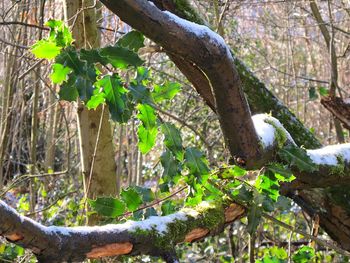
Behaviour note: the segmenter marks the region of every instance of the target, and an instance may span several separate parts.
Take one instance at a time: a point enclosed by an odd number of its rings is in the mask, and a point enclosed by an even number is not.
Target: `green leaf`
[[[137,186],[134,187],[137,192],[142,196],[142,199],[144,203],[152,202],[155,198],[155,196],[152,190],[149,188]]]
[[[288,165],[290,166],[295,165],[300,171],[311,172],[316,171],[318,170],[318,166],[312,162],[310,158],[307,154],[305,150],[293,145],[288,145],[283,148],[279,150],[278,154],[280,158],[290,164]]]
[[[161,155],[160,160],[163,167],[163,174],[162,176],[163,178],[166,182],[173,181],[174,177],[176,177],[179,173],[179,164],[172,153],[168,150],[167,150]]]
[[[311,261],[315,256],[315,250],[311,247],[307,246],[303,246],[294,254],[292,258],[294,263],[306,263],[311,262]]]
[[[136,53],[125,48],[117,46],[115,47],[110,46],[100,49],[100,52],[99,50],[100,55],[107,59],[110,64],[117,68],[124,69],[128,67],[128,66],[132,66],[136,67],[141,65],[144,63],[143,62]]]
[[[129,211],[133,211],[137,209],[142,203],[142,199],[139,193],[133,188],[128,188],[127,190],[123,189],[120,195],[122,199],[125,203]]]
[[[97,212],[98,214],[109,217],[114,218],[123,214],[126,210],[125,203],[117,199],[109,197],[100,197],[102,198],[98,198],[95,200],[88,200],[89,203],[93,210]]]
[[[93,94],[94,88],[93,84],[90,80],[79,75],[78,75],[76,79],[76,83],[75,84],[79,94],[80,99],[85,102],[89,101],[91,97]]]
[[[105,94],[103,93],[96,93],[88,100],[86,105],[89,110],[92,109],[96,109],[97,107],[105,102]]]
[[[322,86],[318,88],[318,90],[321,96],[328,96],[329,94],[329,90],[326,88]]]
[[[209,169],[207,165],[207,161],[205,158],[203,153],[194,147],[190,147],[192,148],[187,148],[185,152],[185,164],[189,169],[190,173],[199,178],[203,175],[208,174],[209,170]]]
[[[244,176],[247,172],[246,170],[236,165],[234,165],[233,168],[233,174],[235,177],[239,177]]]
[[[144,154],[148,153],[153,147],[155,145],[156,137],[158,133],[157,124],[157,117],[156,117],[154,109],[149,105],[145,104],[139,104],[137,107],[139,111],[139,113],[137,117],[142,123],[138,128],[138,135],[139,141],[138,145],[141,152]]]
[[[67,78],[68,74],[72,72],[72,69],[68,67],[63,66],[62,64],[56,63],[52,65],[52,72],[50,76],[51,79],[54,84],[62,84],[65,80],[66,82]]]
[[[31,52],[38,58],[42,58],[50,60],[51,59],[55,58],[61,51],[61,47],[57,46],[56,43],[45,40],[41,40],[37,42],[31,47]]]
[[[147,208],[144,214],[144,216],[146,219],[152,216],[156,216],[158,215],[156,210],[152,207],[148,208]]]
[[[98,49],[92,49],[88,50],[84,49],[81,49],[80,52],[80,59],[83,60],[87,61],[87,63],[92,64],[96,63],[100,63],[103,65],[107,65],[108,63],[108,59],[104,58],[106,57],[101,56]]]
[[[135,82],[131,82],[128,88],[134,100],[138,103],[151,103],[152,101],[152,100],[149,89],[147,88],[143,85],[139,83]]]
[[[276,202],[279,196],[279,184],[277,179],[274,174],[270,171],[266,171],[264,174],[260,174],[257,179],[255,183],[255,186],[260,193],[264,193],[265,194],[275,202]]]
[[[309,90],[309,99],[312,100],[316,100],[318,98],[318,94],[316,92],[316,88],[314,87],[310,87]]]
[[[125,94],[127,91],[123,86],[119,79],[115,76],[106,75],[100,80],[95,83],[96,88],[102,88],[104,92],[105,96],[106,102],[109,107],[112,119],[122,123],[127,121],[130,117],[129,108],[127,104],[128,100]]]
[[[140,48],[144,46],[144,36],[139,32],[134,30],[129,32],[119,39],[117,43],[115,43],[119,46],[126,48],[135,52],[137,52]]]
[[[70,75],[72,76],[69,76],[68,81],[63,83],[60,87],[59,95],[60,99],[61,100],[72,101],[76,101],[77,97],[78,99],[79,94],[75,84],[76,81],[76,77],[74,75]]]
[[[49,27],[50,27],[50,34],[49,39],[54,42],[59,46],[62,47],[66,47],[70,45],[73,41],[73,39],[72,34],[67,26],[65,26],[64,22],[60,20],[51,20],[53,19],[49,20],[44,24]]]
[[[157,128],[151,128],[147,129],[143,126],[141,124],[138,128],[138,138],[139,140],[138,145],[139,149],[143,154],[147,154],[153,147],[155,145],[156,139],[158,132]]]
[[[248,203],[248,202],[252,201],[253,197],[253,194],[251,190],[248,190],[246,186],[241,184],[236,189],[232,191],[232,195],[237,198],[237,200],[243,201]]]
[[[147,129],[151,128],[156,127],[156,124],[157,118],[154,111],[153,107],[147,104],[139,104],[137,107],[138,111],[139,109],[139,115],[138,113],[137,117]]]
[[[80,60],[80,59],[77,52],[74,48],[71,47],[64,50],[56,57],[56,63],[58,63],[70,68],[73,70],[75,74],[82,76],[86,75],[87,66],[85,61]]]
[[[163,202],[161,207],[162,215],[163,216],[167,215],[172,214],[175,212],[176,212],[176,207],[172,204],[174,203],[170,200],[166,200],[168,201]]]
[[[249,207],[247,217],[248,221],[247,228],[247,232],[251,235],[255,233],[259,224],[261,220],[262,212],[262,207],[254,203]]]
[[[270,163],[272,164],[268,164],[265,168],[269,170],[274,173],[277,179],[279,179],[279,181],[287,182],[291,182],[295,178],[292,173],[292,171],[286,166],[281,165],[283,164],[274,163]],[[280,175],[281,176],[276,176],[276,175]]]
[[[182,144],[182,140],[180,132],[176,127],[176,126],[170,123],[163,123],[161,126],[161,130],[164,135],[164,143],[167,148],[175,155],[178,160],[182,161],[184,157],[184,153]]]
[[[173,82],[167,82],[161,86],[157,85],[154,86],[154,89],[152,93],[152,96],[155,102],[160,102],[164,100],[170,100],[181,90],[181,86],[179,83]]]

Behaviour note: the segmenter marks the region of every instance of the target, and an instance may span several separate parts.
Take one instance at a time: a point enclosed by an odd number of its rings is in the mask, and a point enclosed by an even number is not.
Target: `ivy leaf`
[[[144,154],[148,153],[153,147],[155,145],[156,137],[158,133],[158,131],[156,123],[157,118],[155,114],[154,110],[150,105],[146,104],[139,104],[138,107],[139,113],[137,117],[142,123],[138,128],[138,135],[139,141],[138,145],[141,152]]]
[[[42,39],[44,40],[37,41],[31,48],[31,51],[37,58],[46,59],[50,60],[54,58],[58,55],[59,55],[61,51],[61,47],[57,46],[56,43],[46,40]]]
[[[73,70],[75,74],[82,76],[86,75],[87,65],[86,67],[86,62],[82,61],[79,57],[77,51],[73,48],[67,48],[59,54],[56,58],[56,63],[58,63],[70,68]]]
[[[123,214],[123,212],[124,214],[126,209],[125,204],[123,201],[113,198],[109,197],[101,197],[94,200],[88,200],[89,203],[93,210],[97,212],[98,214],[109,217],[114,218]]]
[[[155,196],[152,190],[149,188],[137,186],[134,187],[137,192],[142,196],[142,199],[144,203],[151,202],[155,199]]]
[[[70,75],[67,82],[64,82],[60,87],[59,96],[61,100],[71,101],[75,101],[78,98],[79,94],[75,84],[76,80],[76,78],[74,75]]]
[[[127,98],[125,94],[127,91],[123,86],[119,79],[115,76],[106,75],[100,80],[95,83],[97,88],[102,88],[104,92],[105,96],[106,102],[109,107],[112,119],[119,122],[126,122],[129,115],[125,114],[128,112]]]
[[[154,89],[152,93],[152,96],[155,102],[160,102],[164,100],[170,100],[181,90],[181,86],[179,83],[173,82],[167,82],[161,86],[157,85],[154,86]]]
[[[204,157],[204,154],[200,151],[194,147],[190,147],[192,148],[187,148],[185,152],[185,164],[189,169],[190,173],[199,178],[203,175],[208,174],[209,170],[208,166],[207,165],[207,161]]]
[[[129,211],[133,211],[137,209],[142,203],[142,199],[139,193],[133,188],[128,188],[127,190],[123,189],[120,195],[122,199],[125,203]]]
[[[167,215],[172,214],[176,211],[176,207],[174,206],[172,201],[170,200],[166,200],[168,201],[163,202],[161,207],[162,215],[163,216]]]
[[[144,36],[139,32],[134,30],[129,32],[119,39],[117,43],[115,43],[119,46],[126,48],[135,52],[137,52],[140,48],[144,46]]]
[[[92,109],[96,109],[97,107],[105,102],[105,94],[101,92],[96,92],[96,88],[94,92],[94,93],[89,100],[88,100],[86,105],[89,110]]]
[[[316,100],[318,98],[318,94],[316,92],[316,88],[314,87],[310,87],[309,90],[309,99],[312,100]]]
[[[275,176],[275,174],[270,171],[267,171],[263,174],[259,175],[255,183],[255,187],[257,188],[260,193],[264,193],[265,194],[275,202],[276,202],[279,196],[279,184],[277,179]]]
[[[60,20],[56,20],[50,19],[44,24],[50,28],[50,34],[49,38],[50,40],[55,42],[58,46],[63,47],[69,46],[73,41],[73,39],[72,34],[67,26],[65,26],[64,22]]]
[[[261,220],[262,213],[262,209],[261,206],[260,206],[254,202],[249,208],[248,211],[247,217],[248,221],[247,228],[247,232],[251,235],[255,233],[259,224]]]
[[[143,126],[141,124],[138,129],[138,135],[139,141],[138,143],[139,149],[143,154],[147,154],[153,147],[155,145],[156,139],[158,132],[157,128],[153,128],[147,129]]]
[[[65,80],[66,82],[67,78],[68,74],[72,72],[72,69],[68,67],[63,66],[62,64],[56,63],[52,65],[52,72],[50,76],[51,79],[54,84],[62,84]]]
[[[132,66],[136,67],[141,65],[144,63],[143,62],[136,53],[125,48],[117,46],[116,47],[108,46],[110,47],[101,48],[99,52],[101,56],[102,56],[107,59],[110,64],[117,68],[124,69],[128,67],[128,66]]]
[[[108,64],[108,59],[107,59],[99,54],[99,50],[97,49],[92,49],[88,50],[84,49],[81,49],[80,52],[80,59],[83,60],[87,61],[87,63],[92,64],[100,62],[103,66],[104,65]]]
[[[329,90],[326,88],[322,86],[318,88],[318,90],[320,94],[320,95],[324,97],[329,95]]]
[[[236,188],[236,189],[232,191],[232,195],[238,199],[236,200],[238,200],[249,203],[253,198],[253,194],[251,190],[248,190],[246,186],[241,184]]]
[[[297,167],[300,171],[311,172],[316,171],[318,170],[318,166],[312,162],[310,158],[307,154],[305,150],[293,145],[288,145],[283,148],[279,150],[278,154],[280,158],[288,163]]]
[[[163,123],[161,126],[162,133],[164,134],[164,143],[167,148],[175,155],[178,160],[182,161],[184,157],[184,153],[182,144],[182,140],[180,132],[176,127],[176,126],[170,123]]]
[[[149,89],[147,88],[143,85],[134,81],[136,82],[131,82],[128,88],[130,91],[131,95],[132,95],[134,100],[138,103],[148,103],[152,102],[152,100]]]
[[[147,129],[155,127],[156,125],[157,118],[155,114],[153,107],[147,104],[139,104],[137,108],[139,111],[139,115],[138,113],[137,117]]]
[[[278,181],[286,182],[290,182],[295,179],[295,178],[292,173],[292,172],[288,167],[278,163],[270,163],[272,164],[268,164],[265,168],[270,171],[274,173],[276,178],[278,179]]]
[[[144,216],[146,219],[152,216],[156,216],[158,215],[156,210],[152,207],[148,208],[147,208],[144,214]]]
[[[167,150],[161,155],[160,160],[164,170],[163,171],[163,176],[162,174],[163,179],[167,182],[170,180],[171,181],[173,181],[174,177],[175,177],[179,174],[178,167],[179,163],[178,162],[173,155],[169,150]]]
[[[311,262],[312,260],[315,256],[315,252],[314,248],[307,246],[303,246],[294,254],[292,258],[294,263],[304,263]]]
[[[81,100],[86,102],[90,100],[90,99],[93,94],[94,89],[93,84],[90,80],[79,75],[78,75],[76,79],[76,83],[75,84],[79,94],[79,96]]]

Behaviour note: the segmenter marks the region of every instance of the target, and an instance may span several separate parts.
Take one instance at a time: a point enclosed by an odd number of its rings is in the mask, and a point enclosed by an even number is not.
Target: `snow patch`
[[[173,222],[176,220],[185,221],[188,219],[188,215],[192,216],[194,210],[191,209],[185,212],[181,211],[170,215],[164,216],[152,216],[145,220],[141,221],[127,221],[121,224],[112,224],[101,226],[88,226],[70,227],[72,228],[64,227],[59,227],[53,226],[47,227],[47,231],[51,232],[55,232],[63,235],[80,234],[84,235],[88,234],[92,232],[120,233],[124,231],[133,232],[138,230],[142,230],[149,231],[153,229],[157,231],[157,233],[162,235],[166,234],[168,224]]]
[[[257,114],[252,116],[253,123],[258,136],[259,136],[260,140],[263,144],[265,148],[267,148],[274,145],[275,142],[277,138],[275,138],[276,127],[281,129],[286,135],[288,140],[293,143],[295,142],[289,133],[277,119],[267,114]],[[273,125],[269,123],[273,123],[275,125]]]
[[[232,55],[224,40],[221,36],[210,29],[206,26],[197,24],[193,22],[183,19],[168,11],[163,11],[163,13],[167,15],[169,19],[185,29],[186,31],[191,32],[192,32],[200,38],[208,38],[209,41],[213,44],[220,48],[225,49],[227,54],[227,57],[233,59]]]
[[[307,153],[314,163],[320,165],[330,165],[334,166],[338,164],[338,160],[337,157],[343,158],[342,159],[346,162],[350,162],[350,143],[345,144],[333,145],[332,145],[324,147],[319,149],[311,150],[307,150]]]

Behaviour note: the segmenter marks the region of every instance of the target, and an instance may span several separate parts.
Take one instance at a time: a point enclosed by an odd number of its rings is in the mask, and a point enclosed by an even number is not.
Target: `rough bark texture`
[[[335,117],[343,124],[345,128],[350,129],[350,104],[344,101],[342,98],[338,97],[325,97],[321,99],[321,101],[322,105],[330,111],[333,115]]]

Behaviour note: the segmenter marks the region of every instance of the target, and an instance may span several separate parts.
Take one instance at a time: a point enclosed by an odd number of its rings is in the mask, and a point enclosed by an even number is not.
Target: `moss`
[[[200,18],[198,14],[193,9],[188,0],[174,0],[174,3],[176,7],[176,11],[177,15],[187,20],[200,24],[205,24],[202,18]]]
[[[176,244],[184,241],[186,235],[192,230],[198,228],[205,228],[210,230],[214,230],[225,222],[224,214],[224,210],[222,204],[218,202],[208,203],[204,202],[198,206],[194,209],[184,208],[186,209],[181,210],[186,213],[186,211],[193,210],[199,214],[196,216],[187,215],[187,220],[184,221],[176,219],[172,222],[167,224],[167,230],[166,234],[158,233],[156,229],[148,230],[144,230],[139,228],[135,229],[132,233],[140,239],[145,239],[149,240],[159,249],[163,251],[168,251],[173,249]]]
[[[276,142],[277,140],[277,144],[279,149],[283,147],[287,140],[287,136],[286,132],[273,121],[271,120],[266,119],[265,122],[271,125],[275,128],[275,134],[274,132],[275,140]]]
[[[330,168],[330,174],[332,175],[336,175],[343,176],[347,173],[345,173],[346,164],[345,166],[345,161],[343,157],[339,155],[336,156],[337,160],[337,165],[333,166],[329,166]]]

